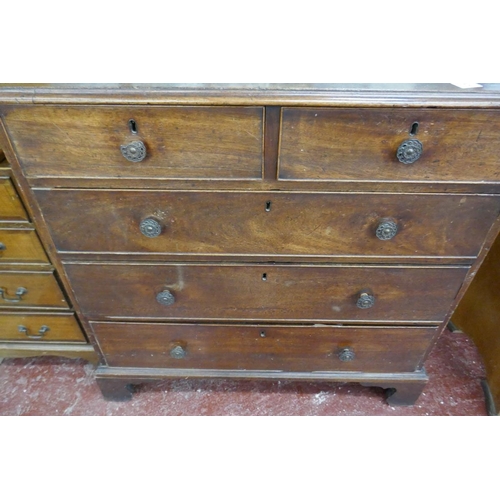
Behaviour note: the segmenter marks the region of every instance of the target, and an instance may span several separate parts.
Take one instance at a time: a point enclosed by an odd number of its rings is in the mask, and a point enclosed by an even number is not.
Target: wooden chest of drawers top
[[[253,186],[243,181],[288,181],[285,189],[304,189],[315,183],[330,191],[328,183],[344,184],[349,191],[353,183],[382,183],[380,189],[399,189],[390,184],[404,183],[404,189],[413,189],[416,183],[433,190],[436,184],[498,184],[500,175],[497,153],[500,147],[500,89],[493,84],[480,91],[461,91],[448,86],[395,86],[389,92],[382,86],[338,89],[333,85],[274,85],[263,91],[258,85],[234,85],[229,88],[172,84],[155,88],[140,87],[135,89],[124,87],[101,89],[97,86],[55,86],[33,90],[0,88],[0,113],[13,147],[21,159],[24,172],[34,185],[45,179],[45,185],[74,185],[76,179],[95,180],[94,187],[123,186],[126,179],[144,187],[172,186],[172,181],[192,181],[191,188],[198,181],[229,181],[231,185]],[[417,159],[407,163],[398,158],[402,146],[410,141],[419,142],[421,149]],[[122,154],[127,147],[144,152],[131,161]]]

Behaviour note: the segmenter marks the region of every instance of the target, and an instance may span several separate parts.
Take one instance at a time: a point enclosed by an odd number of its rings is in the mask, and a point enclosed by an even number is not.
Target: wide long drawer
[[[393,181],[434,182],[439,181],[486,182],[500,182],[500,166],[497,153],[500,147],[500,116],[497,110],[368,109],[309,108],[283,108],[279,166],[279,178],[283,180],[306,180]]]
[[[379,327],[275,326],[167,324],[93,322],[92,327],[108,365],[116,367],[138,367],[196,369],[309,371],[342,371],[397,372],[413,371],[420,368],[424,355],[437,331],[436,328],[406,327]]]
[[[16,262],[23,263],[45,263],[49,262],[36,233],[34,229],[0,229],[0,263],[12,263]]]
[[[47,314],[22,312],[24,313],[0,313],[0,339],[11,341],[26,341],[28,342],[39,341],[80,342],[86,342],[81,329],[76,320],[73,313],[59,313]]]
[[[42,190],[35,191],[57,248],[63,252],[187,255],[318,256],[386,256],[419,257],[428,256],[473,257],[477,255],[487,233],[500,211],[500,197],[487,195],[433,195],[389,194],[201,192],[112,190]]]
[[[468,268],[463,266],[444,267],[307,265],[173,264],[128,264],[65,263],[65,268],[82,311],[91,318],[148,318],[186,320],[251,320],[391,322],[442,321],[461,285]]]
[[[3,120],[27,177],[102,177],[224,179],[261,179],[263,155],[263,107],[186,106],[154,107],[100,106],[92,108],[74,106],[4,107]]]
[[[44,307],[64,309],[68,309],[68,304],[52,272],[48,271],[44,272],[10,271],[0,271],[0,307]]]

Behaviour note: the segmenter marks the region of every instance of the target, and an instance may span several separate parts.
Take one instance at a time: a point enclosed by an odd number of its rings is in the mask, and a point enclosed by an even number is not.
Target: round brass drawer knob
[[[139,162],[143,160],[146,156],[146,148],[145,144],[141,141],[134,141],[126,145],[121,145],[120,147],[122,154],[128,161],[135,162]]]
[[[376,230],[376,234],[377,238],[384,241],[392,239],[398,233],[398,228],[397,224],[393,221],[389,220],[384,221],[380,222]]]
[[[356,303],[357,307],[362,309],[366,309],[370,308],[374,305],[375,301],[375,297],[367,292],[362,292],[359,296]]]
[[[423,146],[420,141],[415,139],[411,139],[403,142],[398,148],[397,153],[397,157],[400,162],[404,164],[409,164],[413,163],[421,157],[423,150]]]
[[[169,306],[175,303],[175,298],[173,294],[168,290],[165,290],[157,294],[156,298],[157,302],[163,305]]]
[[[173,358],[178,359],[182,359],[186,357],[187,353],[187,352],[181,345],[174,347],[170,352],[170,356]]]
[[[154,219],[150,218],[145,218],[147,219],[142,220],[140,224],[140,230],[143,235],[150,238],[155,238],[161,234],[162,228],[159,222]]]
[[[344,348],[338,352],[338,358],[343,362],[349,362],[354,360],[355,359],[355,355],[354,351],[350,348]]]

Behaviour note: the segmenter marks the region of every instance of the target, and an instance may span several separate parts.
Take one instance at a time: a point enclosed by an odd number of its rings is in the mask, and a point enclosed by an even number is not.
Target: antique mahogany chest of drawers
[[[424,361],[498,232],[500,207],[500,91],[494,86],[468,92],[449,86],[345,86],[305,84],[168,84],[164,85],[50,86],[0,89],[1,142],[25,192],[45,246],[69,292],[76,311],[101,359],[96,376],[105,397],[128,398],[132,384],[168,377],[226,377],[315,380],[359,383],[387,388],[390,404],[414,404],[427,380]]]

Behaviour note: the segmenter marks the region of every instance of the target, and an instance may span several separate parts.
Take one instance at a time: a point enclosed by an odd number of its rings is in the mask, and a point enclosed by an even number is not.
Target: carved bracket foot
[[[414,405],[421,394],[427,382],[416,383],[415,381],[410,383],[406,383],[392,384],[392,387],[386,389],[387,403],[392,406],[410,406]]]
[[[131,399],[133,390],[132,386],[124,381],[120,380],[100,378],[97,378],[97,382],[103,395],[106,400],[115,401],[127,401]]]

